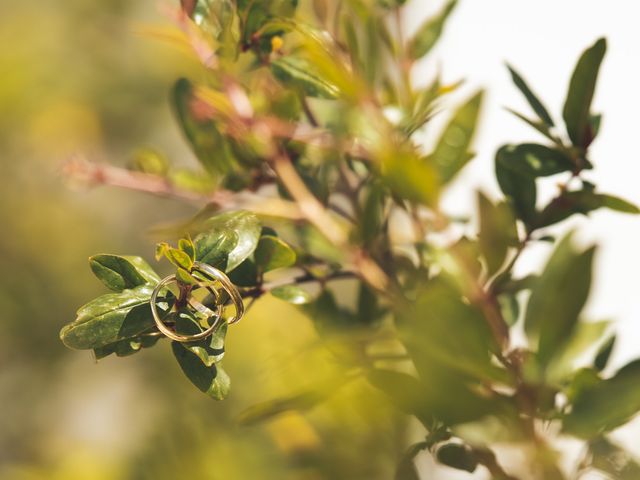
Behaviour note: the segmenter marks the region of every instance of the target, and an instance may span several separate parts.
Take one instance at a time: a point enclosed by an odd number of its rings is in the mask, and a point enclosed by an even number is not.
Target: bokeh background
[[[86,257],[99,252],[139,254],[151,259],[155,238],[148,232],[157,224],[178,220],[196,212],[193,206],[119,190],[71,188],[64,180],[60,167],[69,156],[81,152],[93,160],[126,165],[138,149],[151,147],[165,153],[175,164],[195,164],[172,120],[167,93],[177,76],[195,74],[195,66],[182,51],[148,35],[148,27],[168,24],[154,0],[12,2],[0,0],[0,156],[3,177],[0,197],[0,479],[9,479],[328,479],[389,479],[404,447],[419,437],[420,430],[397,414],[368,386],[354,382],[305,414],[289,413],[261,425],[241,426],[234,419],[249,405],[300,389],[317,379],[331,379],[333,366],[318,343],[310,323],[286,304],[263,299],[229,335],[226,364],[234,386],[229,400],[217,404],[193,388],[179,370],[166,344],[125,359],[108,358],[96,364],[88,353],[66,350],[57,338],[60,327],[74,318],[76,307],[104,291],[88,269]],[[531,1],[463,0],[453,15],[441,44],[416,72],[416,80],[429,78],[438,67],[448,82],[465,77],[470,85],[488,87],[483,126],[476,144],[478,157],[463,173],[446,197],[450,212],[469,215],[473,208],[473,188],[498,194],[492,172],[492,156],[499,144],[534,139],[534,134],[503,110],[502,106],[524,107],[502,64],[507,59],[522,72],[555,113],[559,113],[572,67],[580,52],[602,34],[610,41],[594,105],[605,113],[601,134],[593,147],[594,176],[601,188],[640,204],[636,111],[640,105],[639,32],[634,22],[640,12],[634,2],[616,2],[615,6],[595,0]],[[597,283],[589,311],[594,318],[617,318],[621,337],[614,355],[614,366],[640,354],[640,303],[637,292],[640,264],[640,221],[609,213],[596,213],[589,222],[578,221],[584,241],[600,242]],[[441,6],[439,0],[413,0],[405,19],[410,29]],[[432,466],[425,454],[417,458],[428,479],[471,478]],[[523,259],[522,270],[536,269],[549,251],[541,246]],[[634,425],[616,434],[623,439],[633,439]]]

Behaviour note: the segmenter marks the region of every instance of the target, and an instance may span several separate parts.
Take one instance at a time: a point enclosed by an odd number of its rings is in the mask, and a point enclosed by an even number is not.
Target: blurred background
[[[68,156],[81,152],[93,160],[126,165],[139,148],[156,148],[178,164],[195,165],[173,121],[167,94],[176,77],[197,71],[187,56],[172,46],[140,33],[148,26],[168,24],[153,0],[11,2],[0,0],[0,155],[4,177],[0,191],[0,404],[0,479],[161,479],[168,478],[247,479],[389,479],[406,445],[419,438],[421,433],[365,385],[354,382],[305,414],[290,413],[260,425],[241,426],[235,420],[239,412],[253,404],[299,390],[314,379],[331,378],[332,366],[318,345],[311,324],[286,303],[262,299],[228,337],[226,367],[234,384],[229,400],[216,403],[200,393],[183,377],[166,344],[125,359],[107,358],[96,364],[89,353],[68,351],[57,338],[60,327],[74,318],[76,307],[104,291],[87,266],[87,256],[100,252],[138,254],[152,260],[154,239],[149,233],[152,226],[192,215],[196,207],[119,190],[68,188],[60,168]],[[640,204],[637,179],[640,169],[633,143],[637,135],[635,113],[640,103],[639,33],[634,23],[640,10],[632,1],[608,7],[598,0],[535,1],[463,0],[453,15],[441,44],[416,73],[417,82],[441,68],[445,82],[466,78],[470,85],[488,87],[482,128],[476,144],[477,159],[464,171],[445,199],[450,213],[469,214],[473,209],[474,188],[497,194],[492,167],[492,155],[501,143],[531,140],[534,134],[503,110],[502,106],[524,107],[502,64],[507,60],[515,65],[555,113],[559,113],[573,65],[580,52],[602,34],[610,41],[594,105],[605,113],[601,134],[593,147],[594,175],[603,189]],[[594,318],[617,318],[620,338],[614,358],[616,366],[640,353],[640,303],[637,299],[640,225],[637,219],[597,212],[589,222],[578,221],[584,240],[601,243],[596,286],[589,309]],[[438,0],[413,0],[405,17],[410,29],[442,5]],[[472,478],[446,469],[434,470],[426,454],[418,458],[427,478]],[[519,266],[524,270],[536,269],[549,250],[539,246]],[[631,439],[633,426],[617,434]]]

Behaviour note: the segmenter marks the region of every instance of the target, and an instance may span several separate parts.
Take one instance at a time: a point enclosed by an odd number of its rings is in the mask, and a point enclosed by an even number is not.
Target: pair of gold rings
[[[190,342],[206,338],[212,335],[220,326],[225,321],[222,317],[223,304],[219,290],[217,289],[218,285],[227,293],[235,308],[235,314],[225,322],[230,325],[238,322],[244,314],[244,305],[239,291],[224,272],[207,264],[195,261],[191,272],[197,272],[207,279],[197,283],[197,286],[207,288],[213,295],[216,301],[216,311],[212,310],[198,302],[194,302],[193,308],[207,316],[210,326],[205,330],[199,333],[191,335],[178,334],[164,323],[158,312],[157,300],[160,292],[172,283],[177,283],[176,275],[170,275],[161,280],[156,286],[152,293],[150,301],[152,315],[159,331],[170,339],[180,342]]]

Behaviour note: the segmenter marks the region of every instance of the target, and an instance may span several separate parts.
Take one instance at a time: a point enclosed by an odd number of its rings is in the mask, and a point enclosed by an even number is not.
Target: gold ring
[[[216,311],[214,312],[203,306],[201,306],[206,312],[194,307],[202,313],[209,314],[209,318],[216,317],[211,326],[202,332],[190,335],[182,335],[177,333],[166,326],[159,315],[157,307],[157,299],[160,292],[165,286],[172,282],[177,282],[176,275],[169,275],[160,281],[153,290],[150,300],[151,311],[154,320],[159,331],[170,339],[180,342],[189,342],[199,340],[210,336],[219,328],[222,318],[222,304],[219,302],[220,298],[219,292],[215,288],[209,289],[211,285],[207,282],[197,284],[200,286],[207,287],[211,293],[215,296],[216,302]],[[236,311],[234,316],[227,320],[227,324],[233,324],[240,320],[244,313],[244,304],[237,288],[223,272],[209,265],[199,262],[194,262],[193,269],[209,277],[213,280],[219,282],[224,290],[228,293],[235,307]]]

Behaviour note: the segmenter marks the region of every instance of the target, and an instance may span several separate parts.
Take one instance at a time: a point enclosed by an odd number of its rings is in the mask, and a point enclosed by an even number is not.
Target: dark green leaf
[[[197,356],[205,366],[210,367],[223,359],[225,351],[224,346],[227,329],[227,325],[224,321],[210,337],[201,340],[190,342],[184,342],[182,345]],[[178,334],[187,335],[200,334],[203,330],[194,314],[188,311],[181,311],[181,312],[170,314],[175,323],[175,329]]]
[[[537,191],[534,177],[513,168],[509,151],[509,147],[506,146],[499,149],[496,155],[495,163],[496,175],[499,186],[505,195],[512,203],[517,216],[528,225],[534,221],[536,216],[536,207]]]
[[[461,107],[457,110],[441,136],[431,157],[435,163],[443,183],[449,182],[466,164],[470,160],[469,149],[476,127],[479,115],[483,92],[478,92]]]
[[[193,92],[193,87],[187,79],[181,78],[176,84],[173,90],[173,101],[176,114],[179,123],[185,136],[191,145],[194,153],[200,162],[207,171],[214,174],[223,174],[228,172],[232,169],[233,161],[230,155],[226,141],[211,119],[196,114],[195,108],[197,104]]]
[[[599,69],[607,48],[606,40],[602,37],[591,47],[584,52],[578,62],[573,73],[563,111],[563,115],[569,136],[575,146],[583,148],[587,147],[594,135],[591,131],[590,116],[590,109],[597,81]]]
[[[337,98],[340,94],[338,87],[333,84],[328,80],[321,77],[314,66],[306,60],[298,57],[286,56],[274,60],[271,64],[271,69],[275,77],[286,86],[298,88],[307,96],[329,99]]]
[[[266,272],[280,268],[285,268],[294,265],[296,261],[296,253],[287,243],[275,236],[266,235],[260,238],[254,254],[255,262],[257,266],[262,272]]]
[[[536,227],[540,228],[558,223],[566,219],[575,214],[581,214],[586,215],[591,212],[601,208],[605,208],[624,213],[636,214],[640,213],[640,209],[636,206],[620,198],[610,195],[597,193],[590,189],[584,189],[577,191],[564,191],[557,197],[550,202],[540,213],[536,223]]]
[[[365,246],[370,246],[374,240],[380,233],[384,219],[383,215],[384,211],[385,189],[379,185],[373,185],[366,195],[362,211],[361,230],[362,241]]]
[[[603,344],[600,348],[594,360],[594,367],[597,371],[601,371],[605,369],[615,345],[616,335],[614,334],[609,337]]]
[[[525,329],[533,346],[537,345],[538,356],[541,366],[545,366],[571,336],[590,291],[593,257],[596,248],[590,248],[583,252],[577,252],[572,244],[572,236],[568,235],[560,243],[552,255],[539,279],[532,290],[525,314]]]
[[[192,383],[200,390],[215,400],[222,400],[228,396],[230,388],[230,378],[222,368],[220,363],[215,363],[208,367],[203,363],[199,357],[179,342],[172,342],[172,351],[183,372]]]
[[[254,252],[259,240],[261,228],[258,218],[252,213],[244,211],[238,211],[221,214],[211,218],[205,222],[202,227],[205,231],[197,236],[194,240],[196,251],[196,259],[228,272],[235,268]]]
[[[259,284],[258,271],[256,264],[251,258],[248,258],[231,272],[228,275],[231,281],[239,287],[254,287]]]
[[[162,337],[161,335],[145,335],[140,337],[136,337],[119,341],[102,347],[94,348],[94,354],[97,361],[114,353],[119,357],[129,356],[138,352],[145,348],[149,348],[155,345]]]
[[[60,333],[60,338],[66,346],[76,349],[94,349],[125,339],[137,336],[155,325],[150,309],[149,300],[154,286],[144,285],[117,293],[102,295],[78,309],[76,320],[62,329]]]
[[[566,433],[582,438],[592,438],[604,432],[610,431],[628,421],[637,414],[640,409],[640,361],[636,360],[619,370],[614,377],[595,384],[590,388],[584,388],[575,400],[570,413],[565,417],[563,425]]]
[[[428,53],[433,47],[441,36],[444,26],[449,16],[457,4],[457,0],[451,0],[446,5],[441,12],[434,17],[429,19],[420,26],[414,36],[409,43],[408,48],[408,54],[413,59],[419,59]]]
[[[554,140],[548,126],[541,121],[537,121],[529,118],[515,110],[508,108],[506,108],[507,111],[515,116],[530,126],[550,140]]]
[[[507,65],[514,83],[523,94],[534,111],[543,122],[549,127],[553,127],[554,123],[546,108],[538,98],[532,91],[521,76],[509,65]]]
[[[486,261],[488,274],[491,275],[497,272],[504,263],[509,247],[517,245],[518,239],[515,218],[510,206],[506,203],[500,203],[495,205],[486,197],[480,192],[478,196],[480,225],[479,240],[479,245],[481,253]]]
[[[456,443],[448,443],[439,447],[436,452],[436,457],[439,462],[452,468],[466,471],[470,473],[474,472],[476,470],[478,463],[473,451],[469,446]]]
[[[91,256],[89,259],[90,266],[94,274],[110,289],[118,292],[123,290],[132,288],[146,284],[155,284],[161,280],[149,264],[140,257],[130,256],[121,256],[105,254]]]
[[[296,285],[284,285],[282,286],[276,287],[270,290],[271,295],[287,302],[297,305],[301,305],[309,303],[313,301],[312,295],[307,291],[301,287]]]
[[[564,172],[569,172],[574,170],[575,166],[570,158],[563,152],[543,145],[535,144],[522,144],[518,145],[506,145],[500,149],[500,160],[504,167],[532,177],[544,177],[553,175]]]

